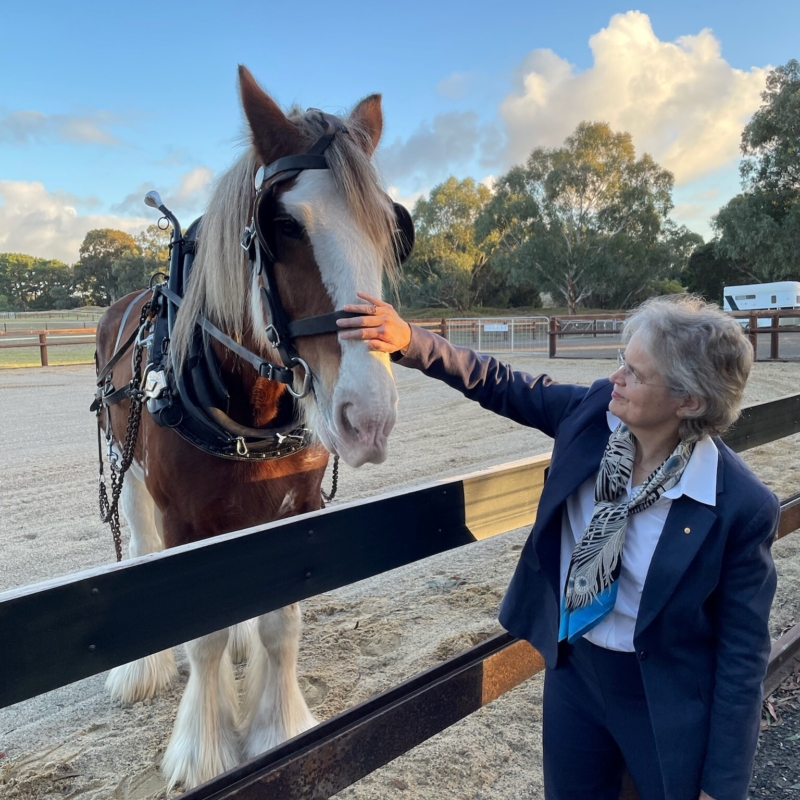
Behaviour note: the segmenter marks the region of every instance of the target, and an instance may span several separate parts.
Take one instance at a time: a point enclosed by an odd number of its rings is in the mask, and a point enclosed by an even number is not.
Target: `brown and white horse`
[[[158,427],[145,410],[132,467],[127,474],[119,506],[131,529],[130,556],[134,557],[319,508],[322,479],[331,451],[353,466],[383,461],[395,418],[397,397],[387,357],[330,333],[297,339],[296,350],[312,371],[314,389],[298,405],[319,440],[298,454],[253,464],[215,458],[190,445],[169,428]],[[373,95],[358,103],[325,153],[330,168],[304,171],[276,188],[275,273],[279,295],[290,320],[325,314],[357,301],[356,289],[380,296],[383,271],[395,266],[393,205],[381,188],[371,158],[382,132],[381,96]],[[301,619],[296,603],[231,630],[251,636],[244,706],[239,714],[230,654],[247,650],[226,628],[186,644],[191,671],[162,767],[169,785],[194,786],[315,725],[297,684],[296,665]],[[171,342],[177,363],[186,358],[196,315],[200,313],[251,351],[275,360],[276,356],[265,334],[265,313],[240,240],[252,212],[256,169],[284,156],[305,152],[323,133],[319,113],[283,112],[241,66],[238,86],[252,144],[216,185],[205,214],[192,275]],[[263,427],[275,416],[284,385],[261,378],[227,350],[216,350],[231,399],[230,415],[244,426]],[[177,673],[171,649],[111,670],[106,683],[113,696],[128,704],[163,692]],[[131,296],[112,305],[97,327],[98,366],[108,363],[116,342],[129,335],[138,322],[142,299],[119,332]],[[126,400],[101,413],[109,413],[114,447],[120,451],[130,405]],[[131,359],[123,358],[113,369],[117,388],[131,379]]]

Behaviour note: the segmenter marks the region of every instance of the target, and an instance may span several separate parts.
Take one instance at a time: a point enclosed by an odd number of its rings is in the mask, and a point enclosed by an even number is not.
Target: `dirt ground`
[[[515,531],[304,602],[304,627],[299,668],[301,684],[314,714],[323,720],[449,657],[499,630],[495,614],[528,531]],[[92,367],[3,370],[0,375],[0,591],[113,561],[111,534],[97,519],[96,436],[93,417],[88,411],[93,385]],[[166,696],[125,708],[108,700],[102,674],[0,711],[0,796],[19,799],[152,800],[166,796],[158,770],[188,671],[179,647],[180,680]],[[445,797],[491,800],[542,797],[540,724],[541,678],[533,678],[502,698],[337,795],[352,800],[396,797],[400,800],[435,800]],[[341,471],[338,501],[351,500],[479,469],[550,450],[547,437],[490,414],[446,387],[409,370],[397,369],[401,409],[385,464]],[[750,451],[743,456],[757,474],[781,497],[800,490],[800,435]],[[780,577],[771,623],[774,636],[800,618],[800,533],[776,544],[774,551]],[[562,382],[588,383],[610,371],[610,361],[562,361],[515,354],[513,364],[534,374],[546,371]],[[773,399],[800,389],[800,364],[756,364],[745,402]]]

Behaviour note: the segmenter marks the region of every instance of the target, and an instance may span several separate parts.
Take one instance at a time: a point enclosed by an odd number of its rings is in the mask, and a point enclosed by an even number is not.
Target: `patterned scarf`
[[[694,443],[681,442],[659,468],[655,470],[627,501],[626,490],[633,468],[635,452],[635,441],[627,426],[622,422],[611,435],[600,466],[594,492],[595,505],[590,522],[574,549],[570,563],[563,602],[559,638],[573,642],[599,623],[613,610],[617,594],[628,517],[652,506],[669,489],[678,483],[694,450]]]

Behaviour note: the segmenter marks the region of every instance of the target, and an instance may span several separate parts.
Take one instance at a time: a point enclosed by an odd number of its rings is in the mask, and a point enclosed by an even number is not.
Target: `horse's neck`
[[[223,347],[214,343],[214,348],[220,364],[220,375],[230,397],[230,415],[238,421],[245,422],[253,427],[262,427],[270,423],[278,413],[279,401],[286,387],[282,384],[259,377],[253,368],[233,355]],[[243,341],[243,345],[249,349],[255,350],[254,342]]]

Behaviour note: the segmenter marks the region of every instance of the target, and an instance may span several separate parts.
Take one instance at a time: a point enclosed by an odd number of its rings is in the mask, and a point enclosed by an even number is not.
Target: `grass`
[[[48,358],[49,366],[56,366],[82,364],[90,364],[94,362],[94,342],[85,344],[69,345],[54,347],[48,347]],[[38,347],[32,347],[0,349],[0,368],[40,367],[40,353]]]
[[[5,314],[0,314],[0,333],[5,332],[33,330],[49,330],[77,328],[85,327],[90,328],[95,327],[104,310],[92,308],[69,311],[54,311],[48,312],[19,314],[12,318]]]
[[[0,345],[14,340],[18,343],[21,338],[30,340],[32,346],[28,347],[4,348],[0,347],[0,368],[40,367],[41,363],[37,336],[24,337],[14,336],[15,332],[38,330],[56,331],[66,329],[94,328],[105,309],[92,307],[72,310],[19,314],[12,318],[5,314],[0,314]],[[50,366],[56,366],[94,363],[94,341],[88,338],[85,343],[72,345],[54,346],[51,342],[48,347],[48,362]]]

